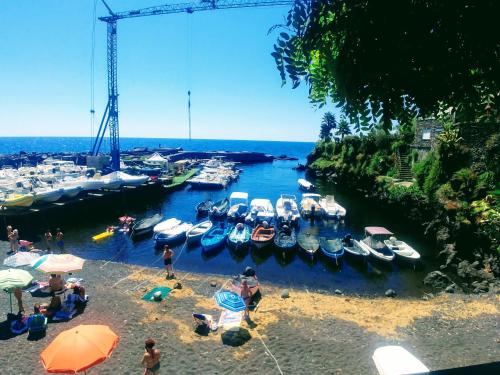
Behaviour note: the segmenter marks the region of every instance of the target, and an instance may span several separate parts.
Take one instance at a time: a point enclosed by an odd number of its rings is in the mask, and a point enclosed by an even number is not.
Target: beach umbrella
[[[102,325],[80,325],[62,332],[41,352],[40,356],[45,370],[50,373],[67,373],[74,374],[79,372],[83,372],[109,358],[112,352],[119,342],[119,338],[108,326]]]
[[[4,260],[3,264],[9,267],[18,267],[23,266],[30,265],[37,260],[40,256],[39,254],[31,252],[17,252],[17,253],[4,259]]]
[[[28,272],[24,270],[16,269],[9,269],[0,271],[0,289],[2,289],[9,293],[10,309],[12,314],[12,290],[16,288],[22,288],[28,285],[33,279],[32,275]]]
[[[47,273],[63,273],[77,271],[81,270],[85,261],[84,259],[70,254],[49,254],[40,257],[31,264],[32,268]]]
[[[221,307],[231,311],[236,312],[242,311],[246,309],[245,303],[242,297],[233,292],[227,291],[222,291],[224,292],[219,292],[215,294],[215,299],[217,304]]]

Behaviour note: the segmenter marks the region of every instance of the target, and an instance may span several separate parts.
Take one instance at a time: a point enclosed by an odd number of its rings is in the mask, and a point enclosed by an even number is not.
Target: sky
[[[188,132],[187,92],[191,89],[192,138],[315,141],[319,132],[321,118],[326,110],[333,110],[333,106],[319,109],[309,103],[306,86],[293,90],[289,84],[283,87],[271,54],[278,33],[268,34],[269,27],[283,22],[288,7],[225,10],[144,17],[118,21],[118,82],[121,137],[187,138]],[[98,19],[95,25],[94,82],[92,87],[91,73],[94,0],[30,0],[16,1],[0,0],[0,109],[0,136],[88,136],[97,130],[91,128],[91,88],[94,87],[95,119],[98,125],[107,100],[106,51],[106,24]],[[113,11],[129,10],[166,3],[186,2],[186,0],[107,0]],[[107,15],[107,11],[99,0],[96,7],[97,16]]]

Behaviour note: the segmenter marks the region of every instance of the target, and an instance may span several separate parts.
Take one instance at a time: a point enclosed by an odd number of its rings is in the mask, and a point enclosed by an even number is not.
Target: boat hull
[[[32,194],[27,194],[18,196],[14,197],[5,199],[7,200],[0,201],[0,206],[12,208],[26,208],[32,206],[33,202],[34,202],[34,198]]]
[[[52,203],[57,201],[62,197],[64,193],[64,189],[62,188],[60,189],[55,189],[38,193],[35,192],[34,197],[34,202],[37,203]]]

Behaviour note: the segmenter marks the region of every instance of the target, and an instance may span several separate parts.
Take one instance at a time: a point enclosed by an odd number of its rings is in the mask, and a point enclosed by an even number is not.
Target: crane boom
[[[123,19],[134,18],[148,16],[181,13],[192,13],[201,11],[244,8],[282,6],[294,4],[294,0],[201,0],[193,2],[180,3],[176,4],[167,4],[127,11],[116,12],[112,11],[105,0],[101,0],[108,11],[108,16],[99,17],[99,20],[107,23],[107,58],[108,80],[108,100],[93,147],[91,152],[94,156],[98,154],[104,135],[109,126],[110,139],[111,166],[113,170],[120,170],[120,164],[119,128],[118,115],[118,89],[117,66],[117,21]]]

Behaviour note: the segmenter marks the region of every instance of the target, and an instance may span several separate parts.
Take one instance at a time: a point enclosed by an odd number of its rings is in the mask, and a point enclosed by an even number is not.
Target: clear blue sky
[[[287,11],[287,7],[242,9],[146,17],[118,21],[118,60],[120,131],[123,137],[187,138],[187,90],[192,91],[192,110],[193,138],[247,139],[313,141],[317,139],[321,118],[326,109],[316,109],[308,102],[306,86],[292,90],[290,85],[282,87],[271,53],[276,34],[267,35],[268,29],[275,24],[282,23]],[[89,136],[91,132],[90,119],[90,70],[94,0],[79,1],[35,0],[12,1],[2,0],[0,4],[0,83],[0,136]],[[106,66],[106,28],[103,22],[97,21],[95,31],[95,110],[98,123],[107,99]],[[169,2],[186,2],[173,0],[108,0],[113,11],[129,10]],[[97,16],[106,15],[106,10],[99,0],[97,4]]]

